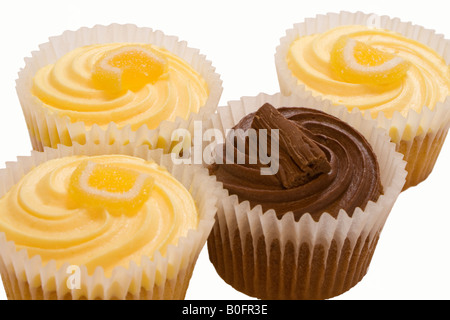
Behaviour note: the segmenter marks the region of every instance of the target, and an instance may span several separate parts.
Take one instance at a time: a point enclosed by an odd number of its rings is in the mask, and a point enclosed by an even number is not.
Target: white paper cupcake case
[[[111,277],[106,277],[101,267],[97,268],[93,275],[88,275],[86,266],[80,266],[80,289],[69,289],[67,282],[71,273],[67,272],[68,263],[57,269],[54,259],[44,266],[39,256],[28,257],[26,250],[17,251],[14,243],[6,238],[4,233],[0,231],[0,269],[5,289],[9,299],[183,299],[185,295],[198,255],[203,247],[214,223],[218,198],[223,196],[222,184],[216,182],[214,177],[210,177],[206,169],[200,166],[173,164],[171,156],[163,154],[162,150],[149,150],[147,146],[135,147],[131,144],[124,146],[121,140],[113,144],[100,145],[89,142],[84,145],[75,144],[71,147],[61,145],[56,149],[46,147],[44,152],[33,151],[29,157],[18,157],[17,161],[7,163],[5,169],[0,170],[0,198],[21,178],[34,167],[48,160],[76,154],[77,155],[125,154],[153,160],[164,167],[190,191],[198,208],[200,218],[198,228],[188,232],[187,236],[180,239],[177,245],[170,245],[164,257],[157,251],[153,259],[143,256],[139,265],[133,262],[129,264],[129,268],[117,267],[113,270]]]
[[[237,196],[233,195],[221,199],[215,225],[208,240],[208,247],[210,258],[220,276],[229,284],[243,293],[263,299],[324,299],[341,294],[356,284],[366,273],[378,239],[387,218],[404,184],[406,175],[405,164],[400,153],[395,152],[395,145],[390,142],[385,130],[377,128],[374,120],[363,119],[358,112],[349,113],[346,108],[313,98],[309,95],[284,97],[280,94],[272,95],[261,94],[255,97],[244,97],[239,101],[231,101],[227,106],[218,108],[218,114],[205,123],[205,128],[215,128],[224,133],[226,129],[232,128],[244,116],[255,111],[267,102],[276,107],[306,107],[321,110],[337,117],[347,122],[362,133],[371,144],[379,161],[383,193],[376,202],[369,202],[364,210],[357,208],[351,217],[342,209],[335,219],[326,212],[316,223],[309,214],[303,215],[299,221],[295,221],[293,213],[287,213],[279,220],[273,209],[263,212],[260,205],[251,208],[248,201],[239,202]]]
[[[59,36],[49,38],[49,42],[40,45],[38,51],[33,51],[31,57],[25,58],[25,67],[20,70],[16,85],[16,89],[22,108],[27,125],[33,149],[42,151],[45,146],[55,147],[60,143],[70,146],[74,141],[84,145],[87,132],[95,130],[100,139],[108,139],[112,142],[118,139],[131,141],[138,140],[143,141],[151,147],[156,149],[158,138],[158,130],[149,130],[145,124],[135,131],[128,125],[120,129],[113,123],[103,128],[95,125],[90,128],[86,127],[83,121],[72,123],[67,116],[62,117],[44,107],[40,101],[31,94],[32,80],[35,73],[42,67],[55,62],[66,53],[81,46],[99,43],[124,42],[135,42],[150,43],[164,48],[182,58],[189,64],[205,79],[209,89],[209,96],[204,106],[200,108],[199,113],[191,113],[189,120],[193,118],[201,119],[215,112],[223,89],[220,76],[210,62],[199,50],[188,47],[186,41],[180,41],[176,36],[169,36],[158,30],[127,24],[123,25],[117,24],[112,24],[107,26],[97,25],[91,28],[83,27],[76,31],[66,31]],[[179,117],[173,121],[163,121],[162,123],[169,122],[166,127],[170,127],[184,120]],[[163,135],[163,141],[167,141],[167,137]],[[163,143],[162,147],[166,147]]]
[[[450,97],[437,104],[432,111],[425,105],[420,113],[411,110],[406,117],[396,111],[392,118],[387,118],[381,111],[376,119],[378,126],[388,130],[393,140],[397,145],[397,150],[406,156],[408,174],[404,189],[417,185],[428,177],[433,168],[450,126]],[[304,85],[298,84],[297,79],[289,69],[285,59],[291,43],[299,37],[324,32],[332,28],[345,25],[368,25],[390,30],[397,32],[408,38],[418,41],[430,47],[443,57],[447,64],[450,64],[450,41],[442,35],[418,25],[414,25],[410,22],[403,22],[398,18],[361,13],[341,12],[339,13],[328,13],[324,15],[318,15],[314,18],[307,18],[304,22],[295,24],[292,28],[287,30],[285,36],[281,38],[275,54],[275,62],[281,93],[288,95],[310,92]],[[370,112],[365,112],[364,116],[371,119]]]

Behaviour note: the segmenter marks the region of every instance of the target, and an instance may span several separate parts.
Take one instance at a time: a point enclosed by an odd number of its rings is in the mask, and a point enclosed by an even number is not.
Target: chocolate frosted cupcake
[[[221,200],[214,228],[208,240],[209,257],[220,276],[237,290],[260,299],[326,299],[341,294],[358,283],[366,273],[383,226],[396,199],[404,184],[406,173],[401,154],[397,153],[384,130],[377,129],[375,121],[362,119],[358,113],[351,114],[326,102],[308,98],[260,95],[253,98],[244,98],[239,102],[231,102],[226,108],[219,108],[219,115],[211,120],[210,125],[224,133],[231,128],[223,145],[217,146],[215,162],[209,166],[210,173],[223,183],[230,196]]]

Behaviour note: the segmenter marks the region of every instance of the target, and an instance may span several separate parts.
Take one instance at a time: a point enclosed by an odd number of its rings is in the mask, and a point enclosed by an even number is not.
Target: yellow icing
[[[126,43],[110,43],[85,46],[73,50],[63,56],[55,63],[46,66],[37,71],[33,79],[32,93],[43,106],[61,116],[68,116],[72,122],[83,121],[87,127],[96,124],[104,128],[111,122],[115,122],[119,128],[129,124],[133,130],[137,130],[140,126],[145,124],[151,129],[156,128],[162,120],[173,120],[178,116],[186,119],[191,112],[197,112],[205,103],[209,93],[207,83],[187,62],[163,48],[148,44]],[[123,53],[124,48],[136,47],[142,48],[167,62],[167,66],[162,65],[162,70],[156,72],[156,76],[145,79],[140,78],[133,84],[133,80],[127,80],[130,90],[124,90],[119,94],[111,94],[115,89],[105,90],[105,86],[111,86],[114,81],[112,74],[104,79],[105,74],[98,70],[98,62],[110,55],[119,57],[118,61],[129,61],[130,57]],[[103,75],[103,80],[98,81],[98,75]]]
[[[334,28],[323,33],[300,37],[291,44],[286,59],[289,68],[297,79],[299,84],[302,84],[315,95],[331,100],[335,104],[342,104],[347,106],[350,110],[356,107],[362,110],[370,110],[372,117],[377,117],[378,113],[383,112],[389,119],[396,110],[405,116],[410,109],[420,112],[423,106],[434,108],[437,102],[443,101],[450,91],[450,70],[443,58],[430,48],[416,41],[407,38],[397,33],[381,29],[373,29],[365,26],[353,25]],[[372,83],[351,83],[339,77],[333,69],[331,61],[331,55],[333,47],[342,36],[347,36],[384,53],[400,57],[411,64],[402,80],[380,85]]]
[[[14,186],[8,192],[0,201],[0,231],[5,232],[8,241],[14,241],[18,250],[26,249],[29,256],[40,255],[44,264],[54,259],[58,267],[67,262],[79,266],[85,265],[91,275],[98,266],[103,267],[107,276],[111,275],[112,269],[116,266],[128,267],[131,260],[139,265],[143,256],[152,257],[157,250],[164,255],[169,244],[177,244],[179,238],[187,235],[188,229],[195,229],[198,224],[198,215],[194,200],[186,188],[163,168],[154,163],[138,158],[123,155],[93,156],[72,156],[48,161],[33,169]],[[94,165],[87,174],[88,185],[95,189],[108,191],[107,199],[99,199],[105,206],[93,205],[92,199],[100,196],[85,189],[72,193],[81,172],[86,172],[88,162]],[[134,188],[140,175],[144,176],[144,182],[135,194],[135,200],[143,202],[137,206],[129,205],[134,210],[131,215],[122,205],[125,200],[120,197],[120,193]],[[112,214],[107,208],[112,208],[116,211]]]

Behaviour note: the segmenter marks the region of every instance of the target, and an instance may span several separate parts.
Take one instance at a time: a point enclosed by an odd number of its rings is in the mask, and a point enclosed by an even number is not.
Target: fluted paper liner
[[[128,268],[118,266],[113,271],[111,277],[106,277],[102,268],[98,266],[93,275],[88,275],[86,266],[80,266],[80,289],[69,289],[67,282],[72,273],[68,272],[69,262],[57,269],[54,259],[44,266],[39,255],[28,257],[26,250],[17,251],[13,242],[7,240],[4,233],[0,231],[0,269],[5,289],[9,299],[183,299],[185,295],[198,255],[204,245],[214,223],[218,198],[223,195],[222,184],[216,182],[214,177],[210,177],[206,169],[199,166],[174,164],[170,155],[163,154],[162,150],[149,150],[147,146],[135,147],[131,144],[124,146],[121,140],[111,145],[89,142],[84,145],[75,144],[71,147],[61,145],[56,149],[46,147],[44,152],[33,152],[29,157],[18,157],[17,162],[8,162],[5,169],[0,170],[0,198],[21,178],[34,167],[48,160],[76,154],[94,155],[109,154],[124,154],[152,160],[164,167],[190,191],[196,204],[200,217],[197,229],[191,229],[185,237],[180,238],[177,245],[169,245],[164,256],[156,251],[151,261],[148,256],[142,256],[140,263],[131,262]]]
[[[133,42],[150,43],[164,48],[182,58],[196,70],[206,81],[209,91],[209,95],[205,105],[201,107],[198,113],[192,112],[189,117],[189,122],[192,118],[201,119],[215,112],[223,89],[220,76],[210,62],[199,50],[188,47],[186,41],[180,41],[176,36],[169,36],[158,30],[127,24],[112,24],[107,26],[97,25],[91,28],[84,27],[76,31],[66,31],[59,36],[49,38],[49,42],[40,45],[38,51],[33,51],[31,57],[25,58],[25,67],[20,70],[16,84],[16,88],[28,129],[33,149],[42,151],[45,146],[56,148],[59,143],[70,146],[75,142],[82,144],[86,142],[87,132],[95,131],[99,139],[108,139],[112,144],[115,140],[132,141],[137,140],[154,148],[158,147],[167,148],[166,142],[170,140],[170,128],[186,119],[178,117],[173,121],[166,120],[162,122],[162,128],[150,130],[144,125],[133,131],[129,125],[119,128],[113,121],[106,127],[97,126],[88,127],[81,121],[72,123],[68,116],[61,116],[45,107],[31,92],[33,77],[40,68],[55,62],[66,53],[76,48],[87,45],[100,43],[123,42]]]
[[[366,273],[378,239],[387,218],[404,184],[406,175],[405,164],[400,153],[395,152],[395,145],[390,142],[386,131],[376,127],[375,120],[363,119],[358,112],[349,113],[344,107],[337,107],[326,101],[320,101],[310,96],[303,97],[261,94],[255,97],[245,97],[238,101],[229,102],[227,106],[218,108],[218,114],[205,124],[207,129],[213,127],[223,132],[234,126],[244,116],[255,111],[267,102],[276,107],[304,107],[317,109],[328,113],[345,121],[361,132],[371,144],[379,162],[383,193],[376,202],[370,201],[364,210],[357,208],[351,217],[342,209],[336,219],[324,212],[318,222],[314,221],[310,214],[305,214],[296,222],[292,212],[285,214],[279,219],[273,209],[264,212],[259,204],[252,209],[248,201],[239,202],[237,196],[233,195],[220,199],[216,223],[208,239],[208,248],[210,259],[220,276],[229,284],[243,293],[263,299],[324,299],[339,295],[355,285]]]
[[[397,150],[403,154],[407,163],[406,167],[408,174],[405,185],[403,190],[416,185],[425,180],[432,171],[450,126],[450,96],[442,102],[438,102],[436,106],[424,106],[419,114],[412,109],[405,117],[396,110],[392,118],[387,118],[381,111],[376,119],[378,126],[384,128],[389,131],[392,139],[397,145]],[[403,22],[399,19],[358,12],[354,13],[348,12],[330,13],[324,15],[318,15],[314,18],[307,18],[304,22],[295,24],[292,28],[287,30],[285,36],[281,38],[275,54],[275,63],[281,92],[285,95],[296,94],[302,94],[309,91],[303,84],[299,84],[287,65],[286,56],[292,42],[299,37],[323,32],[336,27],[346,25],[363,25],[372,26],[377,23],[377,27],[397,32],[408,38],[415,40],[431,48],[444,58],[448,65],[450,61],[450,41],[442,35],[418,25],[414,25],[410,22]],[[367,110],[363,115],[367,118],[372,118]]]

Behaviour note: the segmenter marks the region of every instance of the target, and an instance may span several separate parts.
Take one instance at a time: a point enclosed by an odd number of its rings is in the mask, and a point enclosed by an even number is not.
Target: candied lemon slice
[[[92,80],[95,87],[100,90],[103,90],[111,94],[120,94],[128,90],[137,91],[147,84],[156,82],[160,77],[168,71],[168,64],[167,59],[153,50],[137,45],[125,46],[106,52],[101,58],[95,62],[92,72]]]
[[[148,175],[128,169],[106,164],[99,164],[91,161],[85,160],[78,165],[71,176],[69,186],[69,193],[72,199],[78,203],[88,207],[97,208],[104,208],[113,214],[119,214],[124,213],[131,214],[137,211],[148,200],[153,186],[153,179]]]
[[[335,74],[346,82],[364,84],[385,85],[397,82],[404,78],[410,66],[410,62],[394,54],[383,52],[365,43],[358,41],[347,36],[342,36],[337,40],[332,49],[330,61],[331,67]]]

